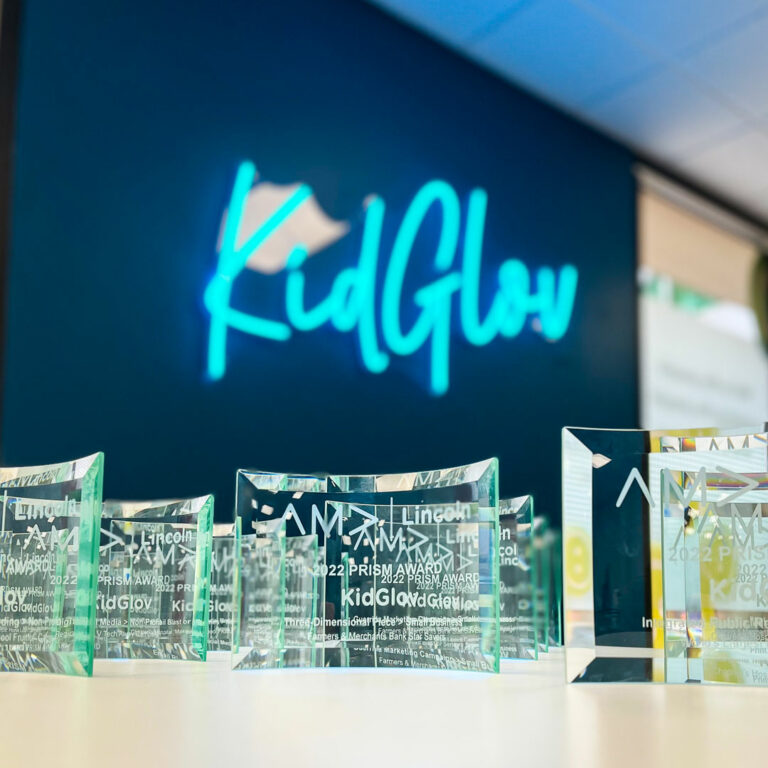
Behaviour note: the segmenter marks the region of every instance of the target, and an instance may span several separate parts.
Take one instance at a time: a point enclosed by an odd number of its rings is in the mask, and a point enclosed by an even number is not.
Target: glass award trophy
[[[500,584],[500,638],[502,659],[536,659],[538,655],[538,646],[534,621],[534,595],[536,558],[533,549],[533,496],[524,496],[499,501],[499,562]]]
[[[666,675],[667,682],[724,683],[768,686],[768,473],[710,472],[702,469],[697,472],[669,472],[662,476],[661,493],[663,512],[662,529]]]
[[[239,517],[235,522],[214,524],[213,529],[211,564],[208,651],[230,651],[235,630],[234,619],[236,612],[236,585],[238,581],[237,537],[239,532],[240,520]]]
[[[276,663],[282,666],[345,666],[350,664],[349,646],[343,643],[342,590],[343,561],[346,555],[342,508],[329,506],[329,502],[374,506],[393,504],[408,507],[427,504],[449,504],[460,502],[477,505],[477,518],[484,524],[498,525],[497,496],[498,460],[492,459],[468,466],[431,472],[394,475],[354,476],[325,475],[317,476],[275,474],[239,470],[237,477],[237,513],[242,521],[243,539],[261,523],[282,520],[285,524],[286,560],[284,578],[284,651]],[[247,596],[242,595],[242,617],[248,607]],[[482,560],[482,567],[489,567],[497,560]]]
[[[286,551],[285,522],[281,517],[272,521],[254,522],[249,527],[250,532],[237,537],[239,572],[238,596],[239,600],[238,618],[234,621],[237,629],[231,648],[232,668],[238,670],[280,668],[284,648]]]
[[[207,654],[213,512],[213,496],[187,499],[141,502],[106,501],[103,505],[99,554],[98,604],[96,640],[96,657],[103,658],[205,660]]]
[[[329,501],[327,517],[341,516],[340,554],[335,571],[326,570],[326,594],[339,596],[332,604],[337,630],[337,648],[345,666],[426,668],[499,672],[499,644],[498,522],[479,512],[477,504],[459,503],[440,505],[367,505]]]
[[[768,472],[768,439],[764,426],[733,430],[621,431],[569,428],[563,429],[563,545],[564,633],[567,679],[571,681],[645,681],[662,682],[666,680],[664,593],[665,564],[662,549],[662,530],[672,536],[676,525],[682,525],[688,514],[670,505],[669,521],[664,516],[663,490],[671,502],[668,485],[675,482],[676,473],[714,473],[745,475]],[[684,499],[694,491],[677,489]]]
[[[90,676],[93,668],[98,566],[98,538],[103,476],[103,454],[99,453],[79,460],[43,466],[0,469],[0,490],[3,494],[0,515],[0,671],[43,672]]]

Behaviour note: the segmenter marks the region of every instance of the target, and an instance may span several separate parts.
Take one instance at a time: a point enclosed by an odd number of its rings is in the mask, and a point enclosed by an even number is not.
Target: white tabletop
[[[549,656],[543,663],[521,662],[508,665],[505,675],[490,675],[399,670],[289,670],[258,672],[231,672],[226,658],[198,664],[188,662],[98,662],[93,679],[12,673],[0,675],[0,764],[2,768],[63,766],[119,768],[262,766],[403,767],[490,766],[609,768],[764,765],[768,690],[717,686],[564,684],[561,658]]]

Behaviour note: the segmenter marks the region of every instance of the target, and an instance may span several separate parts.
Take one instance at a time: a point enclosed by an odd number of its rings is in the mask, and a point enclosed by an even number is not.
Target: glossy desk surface
[[[500,676],[399,670],[290,670],[259,672],[230,672],[226,656],[204,664],[181,662],[98,662],[93,679],[11,673],[0,675],[0,767],[22,766],[140,767],[309,766],[392,766],[473,766],[621,767],[766,765],[768,689],[698,686],[564,684],[561,658],[549,656],[543,663],[517,662]]]

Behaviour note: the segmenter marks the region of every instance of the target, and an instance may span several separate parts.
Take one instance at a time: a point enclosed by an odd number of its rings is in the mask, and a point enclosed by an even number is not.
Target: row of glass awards
[[[403,666],[498,671],[501,658],[531,658],[559,638],[559,593],[563,584],[566,675],[570,681],[724,682],[768,685],[768,522],[768,429],[659,431],[563,430],[563,578],[560,582],[557,535],[542,528],[537,537],[531,497],[499,502],[497,460],[434,472],[372,476],[299,476],[238,471],[235,522],[213,536],[213,497],[150,503],[101,503],[102,455],[58,465],[0,470],[0,669],[91,674],[93,658],[205,659],[208,648],[230,650],[235,669],[289,666]]]
[[[238,471],[234,523],[213,525],[213,496],[170,501],[102,503],[103,454],[75,461],[40,467],[0,469],[2,508],[0,524],[0,670],[92,675],[94,658],[206,660],[209,649],[230,652],[234,669],[343,666],[430,668],[498,672],[502,658],[533,659],[561,640],[560,537],[534,516],[531,496],[498,501],[498,460],[432,472],[370,476],[305,476]]]

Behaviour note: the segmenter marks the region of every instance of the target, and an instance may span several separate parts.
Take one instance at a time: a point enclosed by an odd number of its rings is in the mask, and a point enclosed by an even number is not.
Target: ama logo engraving
[[[388,369],[392,356],[408,357],[426,347],[429,355],[429,390],[437,396],[449,391],[452,319],[458,320],[458,332],[471,346],[484,346],[496,340],[516,338],[528,325],[552,343],[564,337],[571,321],[578,280],[577,269],[571,265],[538,268],[533,276],[527,266],[517,258],[502,261],[495,276],[493,296],[483,317],[480,308],[483,244],[488,197],[484,189],[471,189],[464,211],[456,190],[445,180],[430,180],[416,192],[401,221],[388,259],[381,251],[382,230],[386,214],[386,202],[375,194],[365,198],[362,228],[327,217],[307,184],[277,185],[259,179],[253,162],[241,163],[222,226],[216,270],[205,290],[204,303],[210,317],[206,372],[213,381],[225,376],[227,365],[227,339],[230,329],[279,343],[289,342],[294,333],[309,333],[325,325],[357,336],[363,367],[377,375]],[[233,283],[245,268],[257,272],[266,280],[284,277],[284,314],[279,317],[266,317],[231,306]],[[338,272],[327,296],[312,306],[306,306],[304,263],[341,239],[357,252],[356,263]],[[432,261],[435,278],[406,297],[403,285],[416,240],[426,216],[434,208],[441,213],[441,225]],[[401,311],[408,301],[417,318],[405,329]]]

